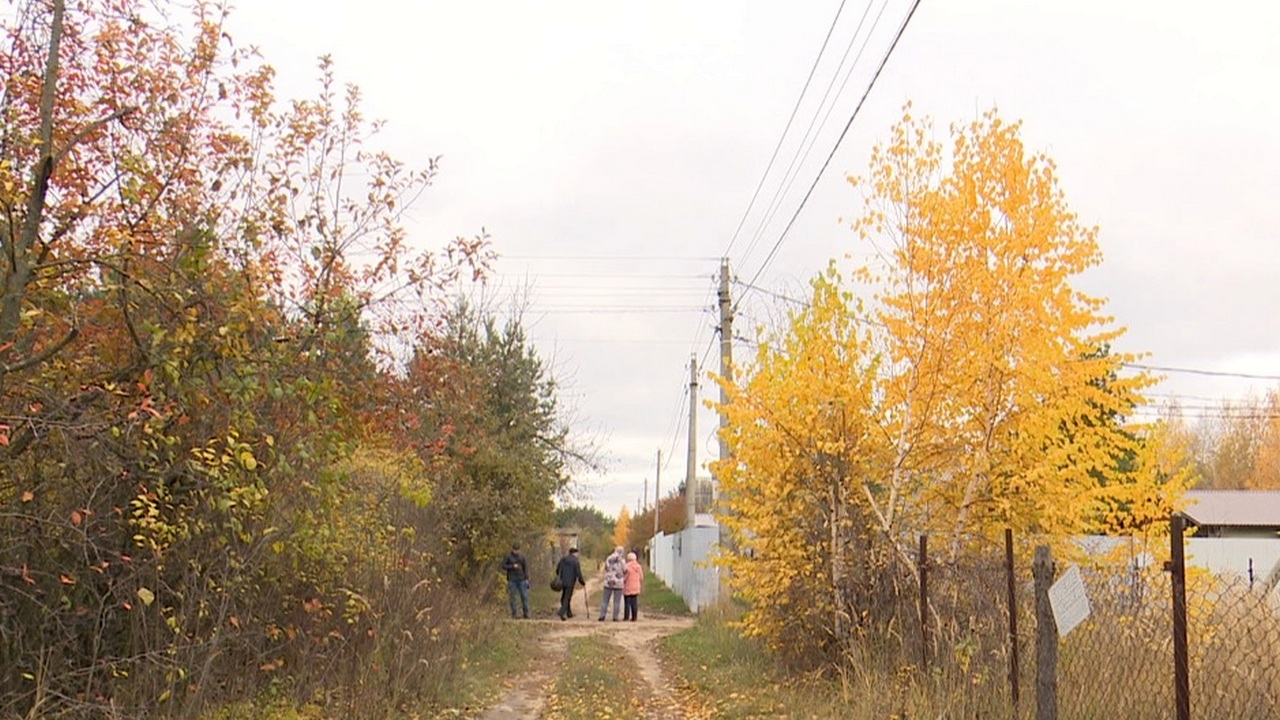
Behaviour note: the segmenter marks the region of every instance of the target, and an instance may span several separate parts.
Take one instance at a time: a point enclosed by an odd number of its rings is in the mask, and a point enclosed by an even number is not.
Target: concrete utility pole
[[[721,266],[720,285],[718,293],[720,316],[720,376],[729,384],[734,381],[732,357],[733,323],[733,310],[730,293],[730,275],[728,258],[723,258]],[[719,419],[720,434],[719,439],[719,461],[724,462],[730,458],[731,454],[725,432],[728,425],[727,413],[722,410]],[[728,393],[723,383],[720,390],[720,404],[725,407],[729,402]]]
[[[720,427],[718,453],[722,467],[731,460],[732,455],[727,438],[728,417],[725,409],[729,402],[726,385],[734,382],[734,373],[732,353],[734,309],[731,299],[729,261],[727,257],[722,259],[718,296],[720,316],[720,374],[723,379],[720,392],[721,408],[719,422]],[[732,544],[727,530],[722,523],[719,530],[719,543],[722,548],[727,548]],[[721,576],[721,597],[729,597],[727,583],[729,570],[725,569]],[[713,477],[713,498],[720,499],[720,481]]]
[[[655,477],[654,526],[653,536],[656,538],[659,532],[660,526],[660,488],[661,466],[661,449],[659,448],[656,455]]]
[[[696,429],[698,394],[697,369],[697,359],[696,353],[691,355],[690,371],[688,439],[686,481],[685,487],[686,517],[685,528],[694,528],[696,509],[696,454],[697,438]]]
[[[648,487],[648,482],[647,477],[644,479],[644,483],[641,498],[641,506],[638,506],[639,512],[643,512],[644,509],[647,509]]]

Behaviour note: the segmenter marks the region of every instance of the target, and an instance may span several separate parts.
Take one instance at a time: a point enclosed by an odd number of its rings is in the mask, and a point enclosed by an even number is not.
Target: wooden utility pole
[[[696,429],[698,394],[697,369],[697,355],[692,353],[690,365],[689,402],[689,417],[688,428],[686,482],[685,487],[686,519],[685,528],[694,528],[696,509],[696,454],[697,438]]]

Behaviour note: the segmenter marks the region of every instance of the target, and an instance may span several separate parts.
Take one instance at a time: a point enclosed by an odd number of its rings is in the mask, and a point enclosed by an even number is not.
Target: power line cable
[[[1186,368],[1163,366],[1158,366],[1130,363],[1122,363],[1123,366],[1131,369],[1178,374],[1187,374],[1216,377],[1235,378],[1259,380],[1280,381],[1280,375],[1265,375]]]
[[[818,138],[839,96],[861,57],[888,4],[885,0],[854,61],[850,64],[839,92],[832,96],[836,81],[861,33],[874,0],[869,0],[836,68],[800,142],[767,209],[763,218],[743,255],[743,259],[752,252],[772,221],[802,168]],[[820,124],[818,118],[830,97],[832,101]]]
[[[705,367],[711,352],[717,345],[718,338],[714,333],[709,339],[708,345],[702,356],[699,367]]]
[[[671,308],[637,307],[632,308],[622,307],[612,308],[602,307],[550,308],[534,306],[528,311],[532,314],[686,314],[701,313],[705,311],[705,307]]]
[[[800,107],[803,99],[818,67],[845,5],[846,0],[841,0],[837,10],[804,84],[782,133],[779,138],[764,172],[759,181],[749,203],[722,256],[727,258],[738,238],[739,234],[756,202]]]
[[[681,294],[697,296],[703,292],[702,283],[695,284],[687,280],[681,280],[679,284],[655,282],[635,283],[617,282],[617,276],[594,276],[583,274],[578,282],[537,283],[513,288],[498,288],[500,293],[515,295],[526,294],[536,291],[554,291],[564,293],[574,292],[587,294],[618,293],[632,293]]]
[[[664,473],[670,465],[681,430],[684,426],[685,420],[685,413],[687,409],[689,400],[687,388],[687,381],[681,384],[684,389],[680,394],[679,409],[670,444],[670,449],[661,468]],[[718,284],[716,276],[712,276],[708,284],[703,304],[704,308],[714,313],[713,302],[718,291]],[[700,344],[703,331],[707,328],[707,324],[701,324],[693,342],[695,348]],[[715,335],[711,334],[711,341],[715,341]],[[683,369],[688,371],[688,366],[684,365]],[[704,354],[703,365],[706,359]]]
[[[1229,398],[1221,397],[1212,397],[1200,395],[1191,395],[1175,393],[1143,392],[1142,397],[1160,400],[1178,402],[1189,401],[1218,403],[1231,401]]]
[[[790,297],[784,294],[769,290],[765,288],[742,281],[735,278],[733,282],[737,285],[750,290],[754,290],[763,294],[785,302],[793,304],[803,309],[811,307],[812,303],[808,301],[804,301]],[[883,327],[887,327],[884,323],[874,319],[861,317],[852,314],[849,319],[856,324]],[[739,312],[735,309],[735,313]]]
[[[711,256],[664,256],[642,255],[499,255],[499,260],[506,259],[528,261],[550,261],[571,260],[594,261],[615,261],[624,262],[645,261],[698,262],[719,260],[719,257]]]
[[[575,343],[598,344],[623,344],[646,345],[685,345],[683,340],[659,340],[639,338],[580,337],[566,336],[559,336],[554,338],[538,337],[532,338],[538,343]]]
[[[536,273],[535,277],[608,279],[648,279],[681,280],[703,279],[705,275],[687,274],[665,274],[643,273],[601,273],[576,272],[572,273]]]
[[[738,286],[756,291],[779,300],[794,304],[803,308],[809,307],[809,303],[804,301],[799,300],[774,291],[773,291],[734,278],[733,283]]]
[[[758,236],[754,239],[750,248],[754,248],[756,240],[763,236],[766,225],[771,224],[782,204],[781,201],[790,191],[817,142],[836,105],[834,98],[822,118],[821,122],[817,124],[817,131],[809,139],[808,146],[804,147],[804,140],[801,141],[803,156],[798,153],[793,162],[796,172],[785,179],[785,185],[778,196],[779,202],[771,208],[769,215],[759,229]],[[846,72],[839,88],[834,97],[839,98],[862,57],[889,4],[889,0],[884,0],[853,61]],[[850,43],[850,50],[862,26],[861,22]],[[871,6],[869,2],[863,16],[863,21]],[[838,76],[840,68],[835,72]],[[821,112],[821,104],[817,111]]]
[[[772,261],[816,187],[871,92],[919,6],[921,0],[913,0],[910,10],[898,29],[893,40],[878,66],[867,87],[828,156],[822,165],[794,213],[763,263],[748,283],[754,285],[756,281]],[[737,300],[740,304],[742,298]]]
[[[1242,414],[1224,414],[1215,412],[1169,413],[1159,408],[1137,408],[1132,411],[1134,417],[1144,417],[1160,419],[1169,418],[1187,420],[1280,420],[1280,414],[1266,413]]]
[[[662,471],[666,471],[674,455],[681,429],[684,427],[685,417],[685,413],[689,399],[686,381],[685,386],[686,390],[680,394],[681,400],[678,407],[675,425],[672,435],[669,448],[666,459],[661,468]]]
[[[703,304],[713,318],[716,312],[715,307],[715,302],[718,291],[718,284],[717,279],[713,276],[707,286]],[[702,325],[700,325],[692,343],[692,348],[696,348],[701,344],[704,331],[714,327],[714,322]]]
[[[835,95],[836,99],[842,95],[858,64],[866,50],[889,4],[889,0],[884,0],[855,57],[845,74],[840,86]],[[828,107],[819,126],[819,134],[826,125],[836,105],[834,100]],[[819,135],[815,134],[801,161],[801,166],[809,155]],[[866,11],[869,11],[871,5],[869,2]],[[866,13],[864,10],[864,21]]]

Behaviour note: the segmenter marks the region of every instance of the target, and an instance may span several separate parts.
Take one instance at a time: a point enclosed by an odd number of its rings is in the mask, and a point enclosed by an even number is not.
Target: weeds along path
[[[586,612],[582,601],[575,595],[575,617],[567,621],[551,618],[531,621],[545,628],[538,637],[533,670],[513,679],[495,704],[479,716],[483,720],[523,720],[543,717],[548,705],[548,699],[562,673],[569,639],[599,636],[626,654],[627,660],[644,682],[638,699],[640,716],[654,720],[677,720],[685,716],[656,655],[655,644],[658,639],[691,627],[695,621],[691,618],[645,614],[642,604],[640,621],[633,622],[598,621],[601,582],[598,577],[588,580],[587,590],[590,601],[590,612]]]

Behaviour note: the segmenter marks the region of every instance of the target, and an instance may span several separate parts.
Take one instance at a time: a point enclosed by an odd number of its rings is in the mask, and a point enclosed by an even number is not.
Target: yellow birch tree
[[[727,437],[733,450],[733,461],[711,463],[720,484],[720,520],[733,536],[737,551],[723,556],[737,593],[749,603],[743,627],[795,661],[810,660],[808,648],[829,646],[847,617],[844,592],[857,568],[848,562],[853,535],[871,525],[857,515],[861,504],[848,479],[865,476],[875,466],[884,445],[870,419],[876,370],[866,329],[851,310],[852,297],[840,288],[840,278],[833,268],[814,280],[811,300],[776,337],[761,337],[751,374],[742,387],[729,386]],[[865,568],[870,558],[864,555],[858,567]]]
[[[1152,378],[1126,369],[1137,357],[1111,348],[1123,332],[1103,311],[1104,301],[1078,291],[1071,283],[1101,260],[1096,228],[1083,226],[1067,205],[1050,158],[1025,150],[1018,123],[1006,123],[993,111],[967,126],[952,126],[949,150],[934,138],[932,123],[911,117],[909,106],[887,142],[874,148],[866,177],[849,179],[865,193],[866,207],[852,225],[860,241],[873,245],[878,264],[854,268],[865,310],[832,269],[815,281],[813,298],[775,337],[766,337],[740,385],[728,384],[727,435],[734,460],[712,465],[722,487],[721,519],[738,545],[725,559],[738,592],[751,604],[744,626],[779,647],[795,650],[846,637],[841,624],[866,621],[875,611],[876,583],[910,576],[917,537],[928,533],[950,561],[1010,526],[1019,535],[1064,538],[1083,532],[1134,531],[1165,517],[1190,480],[1181,450],[1161,426],[1138,427],[1128,421]],[[880,571],[896,563],[897,575]]]
[[[933,136],[931,122],[911,117],[909,105],[888,142],[873,150],[868,176],[850,180],[868,194],[866,210],[852,227],[888,261],[884,271],[867,275],[876,291],[876,320],[883,325],[882,432],[892,443],[892,460],[877,498],[884,531],[895,534],[895,520],[946,537],[953,558],[968,534],[994,534],[1008,525],[1021,532],[1061,535],[1080,531],[1106,507],[1104,488],[1122,485],[1119,459],[1140,451],[1139,440],[1122,426],[1151,378],[1122,370],[1135,356],[1108,350],[1122,332],[1103,311],[1104,301],[1076,290],[1071,281],[1101,261],[1096,228],[1083,226],[1067,205],[1051,159],[1024,149],[1018,123],[1006,123],[993,111],[967,126],[952,126],[949,154]]]
[[[626,547],[631,533],[631,516],[628,509],[624,504],[620,511],[614,527],[613,537],[614,547],[619,546]]]

